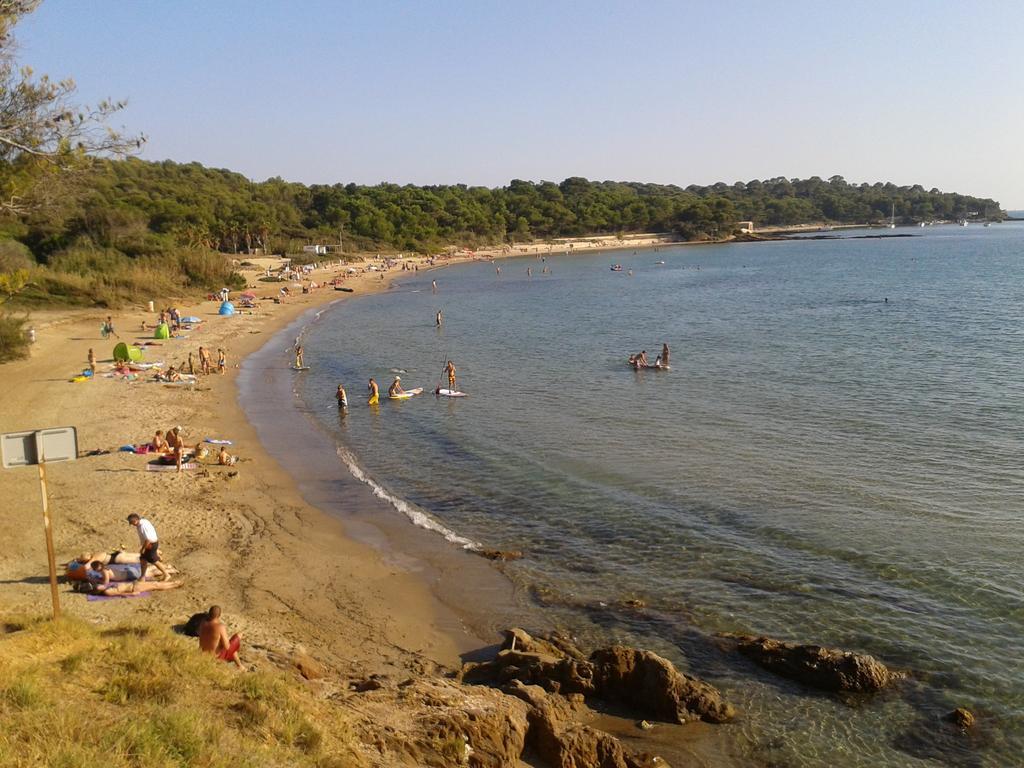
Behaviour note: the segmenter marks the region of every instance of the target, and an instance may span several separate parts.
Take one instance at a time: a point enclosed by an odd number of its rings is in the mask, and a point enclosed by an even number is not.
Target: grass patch
[[[27,316],[15,315],[0,312],[0,363],[27,357],[29,353],[29,343],[25,327],[27,320]]]
[[[288,673],[271,670],[245,674],[197,650],[193,639],[180,637],[161,627],[130,624],[102,630],[74,618],[49,621],[11,617],[0,619],[0,724],[0,766],[15,768],[71,768],[101,764],[106,768],[259,768],[263,766],[294,766],[298,768],[360,768],[364,766],[345,712],[330,702],[315,697],[301,682]]]

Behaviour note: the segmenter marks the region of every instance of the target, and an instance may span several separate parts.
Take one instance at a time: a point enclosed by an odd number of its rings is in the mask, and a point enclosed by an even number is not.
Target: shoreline
[[[103,626],[134,619],[173,627],[212,604],[222,605],[229,630],[244,632],[243,658],[247,664],[280,666],[307,653],[335,677],[356,681],[375,676],[430,679],[492,649],[505,617],[468,628],[457,599],[441,599],[468,572],[483,574],[509,592],[513,583],[487,559],[460,551],[454,559],[451,544],[392,513],[389,519],[404,541],[413,540],[415,552],[388,550],[387,532],[375,541],[381,523],[332,513],[309,500],[299,481],[271,454],[239,403],[242,368],[263,350],[276,355],[275,338],[289,339],[293,328],[347,295],[326,288],[276,304],[261,302],[254,313],[219,319],[213,300],[180,308],[183,315],[200,315],[204,328],[187,339],[169,341],[145,358],[177,363],[195,347],[227,345],[228,375],[201,377],[195,390],[139,381],[131,383],[101,377],[113,340],[99,339],[99,322],[106,312],[75,310],[35,313],[37,340],[28,359],[0,366],[0,389],[11,394],[0,406],[0,431],[71,425],[78,427],[80,461],[52,466],[48,475],[58,568],[78,552],[136,548],[135,535],[123,519],[132,510],[154,520],[165,559],[180,570],[186,587],[142,600],[87,601],[61,580],[59,591],[63,613]],[[0,511],[0,524],[11,530],[11,556],[0,562],[0,601],[6,615],[48,615],[49,593],[35,473],[24,468],[2,472],[3,489],[13,502]],[[144,471],[149,457],[119,452],[118,446],[146,442],[156,428],[165,429],[181,423],[188,446],[207,436],[233,440],[231,450],[243,458],[235,467],[206,466],[184,474]],[[714,754],[722,736],[702,728],[678,731],[679,741],[696,754]],[[345,281],[361,294],[390,289],[396,276],[393,269],[383,276],[369,272]],[[122,339],[155,315],[136,307],[112,314]],[[97,349],[98,379],[79,384],[68,381],[83,366],[88,347]],[[607,718],[607,727],[635,740],[628,720]],[[314,273],[319,282],[351,266],[343,263]],[[436,269],[471,260],[451,257],[431,266]],[[438,560],[423,554],[424,544],[442,551]],[[280,284],[257,285],[257,293],[276,292]],[[527,619],[535,630],[546,623]],[[664,739],[677,728],[665,726]],[[441,559],[456,567],[438,567]]]
[[[338,671],[355,673],[458,665],[460,654],[479,639],[466,636],[411,569],[398,565],[346,533],[344,523],[305,502],[292,478],[270,457],[241,408],[237,395],[239,364],[304,313],[345,297],[327,288],[277,304],[262,301],[254,313],[219,319],[214,301],[182,308],[182,314],[203,317],[202,330],[158,349],[167,362],[177,362],[200,345],[228,348],[228,375],[201,377],[194,391],[141,381],[130,383],[100,377],[114,342],[98,338],[99,312],[77,311],[35,313],[37,340],[30,358],[0,367],[0,386],[6,393],[0,415],[3,432],[75,424],[82,452],[107,452],[50,468],[50,494],[58,565],[80,552],[137,546],[123,517],[131,510],[154,519],[167,560],[184,573],[188,587],[145,600],[93,604],[59,584],[62,611],[98,622],[114,621],[138,614],[176,624],[212,603],[222,603],[229,625],[245,632],[248,646],[263,654],[304,649]],[[0,564],[0,600],[8,613],[45,613],[50,609],[35,472],[23,469],[3,471],[4,489],[13,502],[0,515],[0,523],[11,531],[11,555]],[[147,442],[155,429],[166,429],[183,424],[187,446],[207,436],[228,437],[243,461],[231,468],[210,465],[183,475],[145,472],[146,457],[117,451],[120,445]],[[113,314],[122,339],[154,315],[137,309]],[[87,348],[97,349],[98,380],[73,385],[68,379],[84,366]],[[362,294],[388,287],[369,273],[345,280]],[[315,272],[312,278],[324,282],[349,264]],[[314,561],[314,570],[295,566]]]

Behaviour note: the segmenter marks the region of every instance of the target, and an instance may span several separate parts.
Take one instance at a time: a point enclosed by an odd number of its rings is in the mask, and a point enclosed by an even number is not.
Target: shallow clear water
[[[722,688],[745,714],[729,731],[752,759],[789,766],[1013,765],[1024,748],[1024,595],[1022,591],[1024,399],[1024,226],[1004,223],[991,228],[931,228],[906,238],[803,241],[503,260],[500,276],[485,262],[410,275],[389,292],[341,303],[311,327],[304,340],[311,371],[300,380],[302,398],[355,464],[415,516],[424,513],[455,540],[526,553],[506,572],[588,640],[619,638],[659,650]],[[865,651],[914,674],[902,692],[855,702],[815,695],[763,674],[719,647],[716,632],[756,633]],[[385,387],[399,368],[405,387],[435,388],[447,358],[454,359],[465,399],[429,396],[367,408],[363,392],[369,375]],[[968,740],[947,733],[937,719],[958,705],[982,716],[976,735]],[[644,348],[652,360],[664,341],[672,347],[671,372],[631,371],[626,355]],[[346,383],[352,407],[339,419],[332,398],[338,381]],[[642,611],[622,605],[634,597],[647,603]],[[436,310],[444,311],[444,328],[433,326]],[[611,273],[613,260],[634,271]]]

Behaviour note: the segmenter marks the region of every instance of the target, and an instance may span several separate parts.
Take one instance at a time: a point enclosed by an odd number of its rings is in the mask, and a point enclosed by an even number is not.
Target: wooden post
[[[45,460],[41,457],[38,463],[43,517],[45,532],[52,603],[53,618],[57,619],[60,615],[60,610],[54,549],[51,522],[49,515],[45,468]]]

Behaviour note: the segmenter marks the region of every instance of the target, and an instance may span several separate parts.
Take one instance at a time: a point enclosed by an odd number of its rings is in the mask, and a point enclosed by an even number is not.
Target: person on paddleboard
[[[400,376],[396,375],[394,380],[388,389],[388,393],[389,397],[394,397],[403,394],[404,390],[401,385],[400,380],[401,382]]]
[[[644,368],[649,367],[649,364],[646,352],[646,350],[642,350],[636,361],[639,366]]]
[[[370,377],[368,385],[369,396],[368,401],[368,405],[376,405],[379,401],[379,390],[376,381]]]
[[[453,360],[448,360],[443,372],[448,378],[449,389],[454,392],[456,389],[456,369],[452,361]]]
[[[347,408],[348,406],[347,394],[342,384],[339,383],[336,394],[338,406],[340,408]]]

